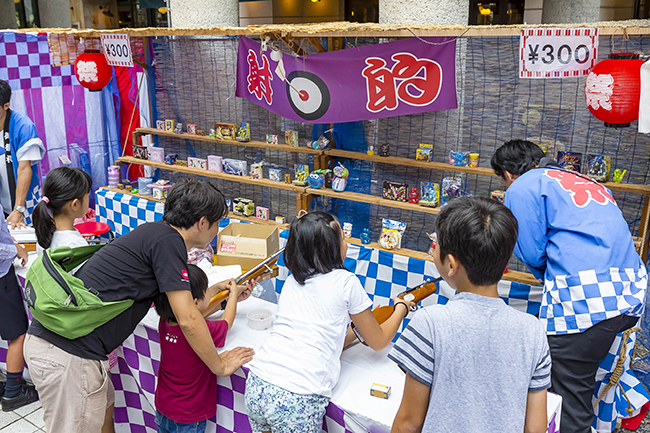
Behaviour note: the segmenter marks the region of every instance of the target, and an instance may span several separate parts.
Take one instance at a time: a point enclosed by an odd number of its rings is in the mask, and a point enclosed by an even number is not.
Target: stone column
[[[408,24],[454,24],[467,25],[469,17],[469,0],[379,0],[379,23]]]
[[[17,28],[17,25],[15,9],[15,5],[13,0],[0,0],[0,10],[4,12],[0,14],[0,29],[13,29]]]
[[[239,26],[239,4],[238,0],[169,0],[170,10],[171,26],[177,28],[194,28],[224,26]]]
[[[38,2],[39,10],[40,24],[41,28],[70,28],[71,24],[70,5],[69,0],[49,0]]]
[[[544,0],[543,4],[542,23],[546,24],[585,23],[591,23],[598,22],[600,13],[601,0],[573,0],[569,1],[563,0]]]

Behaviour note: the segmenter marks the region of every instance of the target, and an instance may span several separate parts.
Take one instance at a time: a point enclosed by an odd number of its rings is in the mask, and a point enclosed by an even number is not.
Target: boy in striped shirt
[[[433,260],[440,274],[457,293],[446,305],[436,305],[420,309],[410,322],[388,356],[407,373],[402,402],[393,424],[392,432],[442,432],[446,433],[513,432],[545,432],[547,427],[546,394],[550,384],[551,359],[544,328],[537,318],[509,307],[498,295],[497,285],[511,256],[517,237],[518,223],[508,208],[493,200],[467,197],[454,200],[442,209],[437,220],[437,243]]]

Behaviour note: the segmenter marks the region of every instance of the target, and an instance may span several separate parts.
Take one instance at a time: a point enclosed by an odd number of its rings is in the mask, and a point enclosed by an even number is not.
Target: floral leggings
[[[250,372],[246,383],[245,400],[249,419],[253,432],[270,431],[274,433],[321,433],[324,415],[330,398],[314,394],[310,395],[296,394],[262,380]]]

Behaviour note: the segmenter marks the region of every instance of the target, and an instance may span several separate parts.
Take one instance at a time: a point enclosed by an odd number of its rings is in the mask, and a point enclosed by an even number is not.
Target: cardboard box
[[[279,249],[279,235],[278,228],[274,226],[257,224],[231,223],[220,232],[217,237],[216,260],[217,265],[221,266],[239,264],[243,270],[247,270],[251,268]]]

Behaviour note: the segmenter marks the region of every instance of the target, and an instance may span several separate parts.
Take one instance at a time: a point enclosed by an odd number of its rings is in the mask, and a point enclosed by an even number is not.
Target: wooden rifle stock
[[[278,270],[276,263],[280,255],[285,250],[283,248],[271,255],[235,279],[235,283],[239,285],[243,284],[250,280],[260,277],[264,280],[272,278],[278,275]],[[206,318],[222,308],[222,302],[228,298],[230,291],[229,289],[225,289],[213,295],[207,308],[200,313]],[[215,289],[216,284],[208,289],[208,293]]]
[[[415,303],[419,302],[434,293],[437,289],[436,283],[440,282],[443,278],[439,277],[433,280],[427,280],[413,288],[400,293],[397,297],[406,301],[411,301]],[[390,318],[394,311],[394,305],[383,306],[371,311],[380,325]],[[363,339],[352,322],[352,328],[359,341],[365,344]]]

